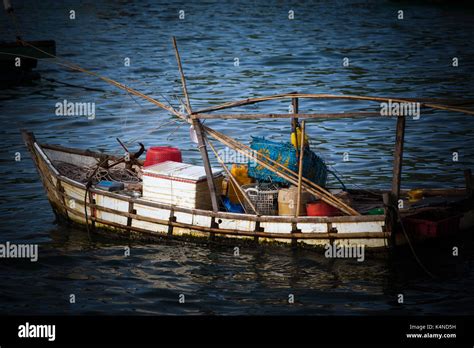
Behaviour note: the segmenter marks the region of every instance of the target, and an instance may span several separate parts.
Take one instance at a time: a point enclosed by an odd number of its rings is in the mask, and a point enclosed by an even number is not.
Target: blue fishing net
[[[251,148],[259,153],[268,157],[295,172],[298,172],[298,162],[296,149],[291,143],[279,142],[268,140],[263,137],[252,137]],[[304,151],[303,162],[303,176],[318,185],[324,187],[326,184],[328,170],[326,165],[322,159],[307,147]],[[270,170],[251,160],[249,163],[249,176],[254,178],[259,181],[281,183],[288,184],[288,182]]]

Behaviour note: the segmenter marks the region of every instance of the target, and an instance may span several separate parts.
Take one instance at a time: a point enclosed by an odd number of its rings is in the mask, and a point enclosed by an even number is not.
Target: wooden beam
[[[399,201],[398,200],[400,192],[401,180],[402,166],[403,156],[404,140],[406,117],[401,116],[397,118],[396,135],[396,142],[395,147],[393,167],[392,188],[391,192],[395,201]]]
[[[389,234],[382,232],[362,232],[340,233],[336,232],[320,233],[309,232],[301,233],[275,233],[269,232],[247,231],[232,229],[225,229],[202,226],[185,223],[166,220],[143,216],[97,205],[91,205],[87,203],[88,206],[107,213],[116,214],[125,217],[129,217],[135,220],[165,225],[171,224],[173,227],[184,228],[209,233],[228,235],[270,238],[281,239],[312,239],[316,240],[321,239],[371,239],[388,238]],[[160,232],[153,232],[147,229],[130,226],[95,217],[90,217],[91,220],[102,224],[129,230],[140,232],[151,235],[160,236],[166,236],[168,233]],[[85,217],[83,212],[67,207],[66,208],[69,212],[77,216]]]
[[[219,210],[218,205],[218,201],[212,170],[209,159],[202,128],[202,125],[199,120],[193,120],[193,126],[197,136],[198,142],[198,147],[202,157],[204,164],[205,171],[207,179],[208,186],[211,198],[212,207],[214,212],[216,212]]]
[[[201,122],[198,120],[193,120],[192,123],[194,130],[195,130],[198,142],[198,148],[200,152],[201,156],[203,160],[205,171],[207,179],[208,187],[210,194],[212,207],[214,212],[219,212],[218,200],[214,180],[207,149],[204,136]]]
[[[197,113],[191,114],[191,119],[237,119],[246,120],[268,118],[278,119],[283,118],[289,118],[296,119],[300,118],[311,119],[334,119],[341,118],[364,117],[374,117],[387,118],[380,115],[380,112],[355,112],[351,113],[334,113],[312,114],[314,113],[306,114],[293,113],[283,114],[245,114],[241,113],[229,114],[219,114]]]

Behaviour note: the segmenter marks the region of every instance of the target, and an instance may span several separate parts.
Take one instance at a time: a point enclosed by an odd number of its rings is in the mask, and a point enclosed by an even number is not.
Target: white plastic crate
[[[157,202],[195,209],[204,209],[208,210],[212,209],[211,199],[204,167],[184,163],[169,161],[143,168],[143,198]],[[220,195],[222,183],[222,170],[212,168],[216,189],[216,193]]]

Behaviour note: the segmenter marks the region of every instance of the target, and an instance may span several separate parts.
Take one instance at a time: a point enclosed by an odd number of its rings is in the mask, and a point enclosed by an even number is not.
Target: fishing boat
[[[70,69],[82,71],[153,103],[189,125],[203,159],[203,166],[196,168],[178,160],[149,165],[139,158],[144,148],[133,155],[118,138],[126,153],[123,157],[38,142],[34,134],[26,130],[22,131],[24,141],[36,166],[54,212],[59,219],[83,226],[89,231],[101,232],[111,236],[119,235],[134,239],[155,239],[168,238],[224,241],[247,240],[253,243],[284,243],[292,245],[322,246],[331,244],[346,245],[360,245],[374,249],[385,249],[398,245],[454,235],[474,227],[473,177],[469,169],[465,173],[466,188],[401,190],[401,177],[406,116],[393,117],[396,122],[396,138],[391,190],[346,189],[338,192],[324,186],[324,181],[311,180],[304,171],[304,161],[308,159],[305,138],[305,120],[359,117],[381,117],[380,112],[317,114],[298,113],[299,101],[309,99],[341,99],[405,103],[415,101],[407,98],[391,98],[322,94],[291,93],[239,100],[196,111],[192,110],[176,41],[173,40],[185,101],[185,113],[107,77],[103,77],[71,64]],[[244,144],[205,125],[201,121],[207,119],[270,119],[289,118],[296,143],[294,147],[298,166],[293,169],[269,153]],[[213,141],[217,141],[255,162],[257,170],[265,171],[296,189],[296,207],[290,215],[267,214],[258,207],[249,190],[238,182],[213,145]],[[284,99],[291,101],[293,108],[290,114],[269,114],[215,113],[221,110],[253,104]],[[300,213],[304,191],[315,199],[317,203],[336,210],[338,214],[304,215]],[[240,212],[229,210],[223,202],[222,180],[233,186],[244,210]],[[474,114],[470,109],[426,99],[419,101],[422,107]],[[208,149],[214,153],[222,168],[211,168]],[[192,198],[184,199],[184,192],[194,189]]]

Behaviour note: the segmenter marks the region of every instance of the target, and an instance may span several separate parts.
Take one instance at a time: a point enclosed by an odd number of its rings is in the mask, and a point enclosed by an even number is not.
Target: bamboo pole
[[[202,125],[197,119],[194,125],[198,141],[198,147],[202,157],[204,164],[205,171],[207,179],[208,186],[211,198],[212,207],[214,212],[218,212],[218,203],[216,190],[213,175],[212,170],[209,159],[202,128]]]
[[[293,113],[283,114],[274,113],[264,114],[252,114],[238,113],[218,114],[216,113],[212,114],[206,113],[192,114],[190,119],[238,119],[243,120],[262,119],[275,119],[292,118],[292,131],[293,129],[293,122],[299,118],[310,119],[333,119],[355,117],[386,117],[380,115],[380,112],[353,112],[349,113],[341,112],[339,113],[326,113],[316,114],[312,113],[306,114]]]
[[[461,108],[454,108],[447,105],[435,104],[437,103],[441,103],[446,101],[460,105],[472,104],[472,101],[452,101],[444,99],[424,98],[400,98],[363,96],[347,95],[315,94],[294,94],[289,93],[257,98],[250,98],[243,100],[235,101],[199,110],[194,114],[223,109],[241,105],[246,105],[269,100],[282,99],[290,97],[320,99],[348,99],[357,100],[380,101],[388,102],[390,100],[397,102],[420,102],[422,106],[430,107],[436,109],[461,112],[467,114],[474,115],[474,111]],[[108,78],[87,70],[77,65],[60,58],[33,45],[23,40],[19,40],[23,44],[33,48],[43,53],[52,58],[63,61],[64,63],[39,58],[38,60],[44,61],[66,67],[73,70],[79,71],[98,78],[117,87],[142,98],[152,103],[182,119],[186,120],[186,117],[173,108],[162,103],[157,100],[124,85],[112,79]],[[0,54],[17,56],[36,59],[30,56],[0,52]],[[429,103],[431,100],[434,104]]]
[[[297,199],[297,201],[295,217],[299,216],[301,201],[302,180],[303,172],[303,163],[305,144],[304,140],[305,132],[305,121],[302,121],[301,128],[301,142],[299,158],[298,175]]]
[[[216,212],[219,210],[216,190],[212,171],[204,138],[202,129],[202,125],[199,119],[193,119],[192,122],[198,141],[198,147],[202,157],[204,165],[209,190],[210,194],[212,207],[214,212]],[[186,107],[188,114],[192,113],[190,102],[187,90],[185,76],[183,70],[179,53],[175,37],[173,37],[172,40],[177,62],[178,64],[178,68],[180,73],[183,91],[185,98],[186,103]]]
[[[417,102],[418,99],[410,98],[399,98],[375,97],[369,96],[347,95],[319,94],[296,94],[289,93],[285,94],[279,94],[270,96],[251,98],[230,102],[199,110],[194,114],[203,113],[225,109],[233,107],[253,104],[266,101],[293,98],[325,99],[337,99],[360,100],[382,102],[387,102],[389,101],[402,103],[413,102]],[[421,106],[429,107],[435,109],[461,112],[467,114],[474,115],[474,110],[453,107],[445,105],[422,102],[419,102]]]
[[[221,165],[229,177],[236,189],[238,189],[246,201],[250,206],[256,215],[260,215],[259,214],[256,208],[246,193],[239,184],[227,167],[224,162],[218,154],[214,147],[212,143],[208,140],[208,143],[211,149],[215,155],[218,161]]]
[[[185,97],[185,106],[189,115],[192,113],[189,96],[187,90],[186,81],[182,66],[181,60],[176,41],[176,39],[173,35],[172,40],[173,45],[175,52],[176,58],[181,79],[182,85],[183,93]]]

